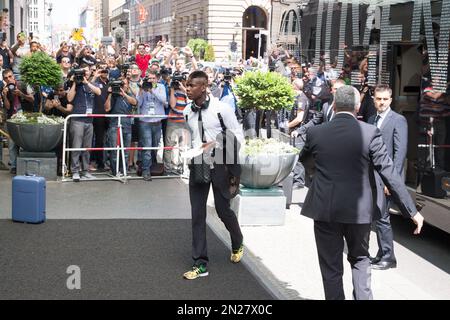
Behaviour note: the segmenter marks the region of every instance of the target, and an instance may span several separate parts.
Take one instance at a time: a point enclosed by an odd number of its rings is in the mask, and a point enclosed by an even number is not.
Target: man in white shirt
[[[193,247],[192,255],[194,262],[193,268],[183,275],[185,279],[191,280],[208,275],[207,265],[209,261],[207,252],[206,237],[206,206],[211,183],[213,188],[216,211],[230,233],[232,245],[232,251],[230,259],[233,263],[238,263],[243,255],[243,237],[235,213],[230,209],[229,175],[223,162],[215,161],[211,166],[210,173],[211,181],[202,183],[195,182],[193,178],[193,171],[191,170],[189,186],[192,220]],[[240,144],[244,139],[243,132],[232,109],[227,105],[207,94],[208,82],[208,75],[202,71],[194,71],[189,77],[187,83],[187,96],[192,101],[183,111],[186,120],[186,124],[191,133],[192,148],[203,148],[205,163],[211,163],[206,160],[211,157],[212,148],[216,147],[216,151],[221,150],[220,141],[217,137],[222,133],[223,127],[219,118],[219,113],[226,130],[232,132]],[[230,159],[226,158],[226,164],[235,165],[230,163]],[[227,139],[227,154],[229,144]],[[233,149],[233,153],[238,151]],[[231,174],[234,173],[229,169]]]

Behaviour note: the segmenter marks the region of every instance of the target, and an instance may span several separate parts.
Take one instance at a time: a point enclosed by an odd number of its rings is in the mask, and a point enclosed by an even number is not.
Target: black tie
[[[381,116],[379,115],[377,115],[374,122],[374,125],[378,127],[378,123],[381,118]]]

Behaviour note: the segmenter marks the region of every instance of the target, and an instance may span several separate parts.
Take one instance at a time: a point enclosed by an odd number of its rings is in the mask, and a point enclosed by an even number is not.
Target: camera
[[[229,83],[230,83],[235,75],[236,75],[235,72],[230,69],[226,68],[224,73],[224,77],[223,81]]]
[[[113,96],[119,96],[121,93],[121,89],[124,83],[122,80],[114,80],[109,83],[109,85],[112,91]]]
[[[169,68],[163,65],[162,65],[160,69],[160,74],[163,75],[171,75],[172,73],[172,68],[169,67]]]
[[[148,77],[145,77],[142,81],[141,88],[146,91],[148,91],[152,89],[156,88],[157,85],[151,82],[150,81]]]
[[[85,76],[85,70],[83,69],[78,69],[72,68],[69,72],[67,77],[68,77],[69,80],[72,76],[74,76],[76,85],[77,84],[81,84],[84,80]]]
[[[11,84],[7,84],[7,89],[8,87],[9,92],[11,92],[15,90],[16,90],[16,85],[13,83],[9,83]]]
[[[184,80],[187,80],[186,73],[175,72],[172,76],[171,81],[171,82],[170,86],[175,89],[178,89],[180,86],[180,82]]]
[[[129,63],[125,63],[121,65],[120,64],[119,68],[123,75],[126,75],[128,71],[130,68],[131,64]]]

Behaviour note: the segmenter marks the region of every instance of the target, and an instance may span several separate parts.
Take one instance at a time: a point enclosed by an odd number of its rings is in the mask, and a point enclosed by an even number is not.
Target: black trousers
[[[371,288],[371,271],[369,255],[369,237],[371,224],[348,224],[318,221],[314,221],[314,227],[315,237],[326,300],[344,300],[345,298],[342,279],[344,270],[343,265],[344,239],[346,240],[348,250],[347,259],[351,266],[352,271],[353,293],[354,300],[373,300]]]
[[[189,183],[189,192],[191,205],[192,225],[192,255],[195,265],[206,265],[209,261],[207,251],[206,228],[207,200],[211,183],[203,184],[193,184]],[[237,250],[243,242],[243,236],[236,216],[230,207],[230,200],[223,197],[219,189],[213,184],[213,191],[216,211],[217,211],[219,217],[224,224],[227,230],[229,231],[233,250]]]
[[[383,261],[392,262],[396,262],[394,251],[393,234],[393,230],[390,221],[390,215],[389,210],[391,202],[390,197],[386,197],[386,208],[381,213],[382,217],[374,222],[376,231],[378,245],[379,249],[377,255]]]
[[[104,146],[106,132],[108,127],[108,123],[106,118],[93,118],[94,138],[95,143],[94,146],[96,148],[103,148]],[[102,151],[93,151],[95,152],[91,152],[91,160],[95,161],[95,164],[96,162],[98,168],[104,168],[104,152]]]

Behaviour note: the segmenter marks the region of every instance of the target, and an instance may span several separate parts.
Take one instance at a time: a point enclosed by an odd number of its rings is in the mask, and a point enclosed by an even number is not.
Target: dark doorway
[[[266,35],[259,33],[263,30],[267,30],[267,26],[268,20],[266,12],[261,8],[257,6],[251,6],[246,9],[243,15],[243,42],[244,58],[249,60],[250,56],[257,57],[259,49],[260,56],[264,56],[267,48],[267,39]],[[261,39],[258,37],[261,36]]]
[[[259,55],[263,56],[266,51],[267,45],[267,39],[266,35],[262,34],[260,36],[259,30],[244,30],[245,32],[245,44],[246,42],[245,51],[245,59],[249,59],[251,55],[253,57],[258,57],[259,39],[258,37],[261,36],[261,45]]]

